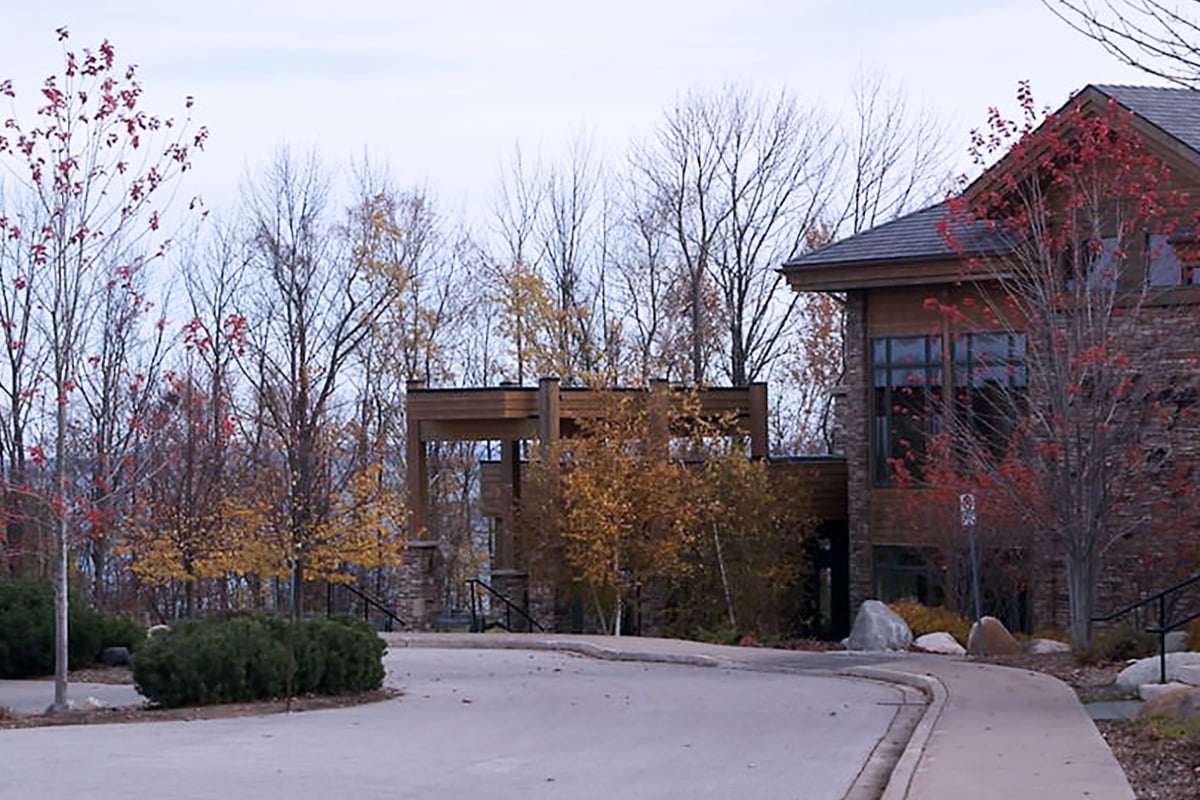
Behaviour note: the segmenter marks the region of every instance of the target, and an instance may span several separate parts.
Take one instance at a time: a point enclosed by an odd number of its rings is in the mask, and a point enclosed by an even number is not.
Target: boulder
[[[1137,694],[1138,698],[1144,701],[1150,701],[1162,695],[1181,689],[1194,688],[1185,683],[1172,681],[1164,684],[1156,683],[1151,683],[1143,684],[1138,687]]]
[[[1160,693],[1148,699],[1137,712],[1137,719],[1145,719],[1153,717],[1163,717],[1174,720],[1181,721],[1200,716],[1200,689],[1193,687],[1177,687]]]
[[[847,642],[847,650],[905,650],[913,643],[913,636],[908,624],[885,604],[876,600],[867,600],[860,607]]]
[[[1043,655],[1063,653],[1069,653],[1072,649],[1070,645],[1056,640],[1040,638],[1036,638],[1027,642],[1025,646],[1025,650],[1028,654],[1035,655]]]
[[[922,635],[915,640],[914,644],[916,648],[933,653],[961,656],[967,652],[952,635],[946,632],[936,632]]]
[[[1178,652],[1184,652],[1189,650],[1188,637],[1188,632],[1181,630],[1179,631],[1171,631],[1166,634],[1165,641],[1165,649],[1167,653]]]
[[[1159,656],[1151,656],[1133,662],[1119,673],[1114,684],[1120,691],[1131,694],[1137,692],[1139,685],[1159,682],[1160,674]],[[1179,668],[1185,665],[1200,664],[1200,653],[1192,652],[1167,653],[1167,681],[1175,680],[1179,677],[1178,672]]]
[[[130,654],[128,649],[122,646],[105,648],[102,652],[100,660],[104,664],[110,666],[127,666],[130,662]]]
[[[95,697],[89,695],[80,706],[81,709],[85,711],[93,711],[108,708],[107,704]]]
[[[989,656],[1004,655],[1020,655],[1023,651],[1021,646],[1009,632],[999,619],[989,616],[985,616],[972,625],[968,639],[967,652],[973,655],[985,655]]]

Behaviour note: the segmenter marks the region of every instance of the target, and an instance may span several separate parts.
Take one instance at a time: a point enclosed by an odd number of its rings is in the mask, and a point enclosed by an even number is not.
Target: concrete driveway
[[[399,700],[353,708],[254,718],[0,731],[0,798],[61,797],[249,798],[284,797],[294,800],[336,798],[572,798],[841,798],[893,718],[901,693],[886,685],[831,677],[595,660],[564,653],[511,650],[398,649],[387,653],[388,683],[405,691]]]

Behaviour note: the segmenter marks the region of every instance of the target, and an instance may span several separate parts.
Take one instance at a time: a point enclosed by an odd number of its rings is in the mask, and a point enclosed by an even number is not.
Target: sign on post
[[[974,493],[961,493],[960,498],[960,507],[961,523],[968,535],[970,551],[972,590],[974,611],[976,620],[981,619],[981,595],[979,579],[979,570],[978,553],[975,534],[976,518],[976,501]]]
[[[976,510],[975,497],[973,493],[962,493],[959,498],[960,502],[961,524],[965,527],[975,526],[976,522]]]

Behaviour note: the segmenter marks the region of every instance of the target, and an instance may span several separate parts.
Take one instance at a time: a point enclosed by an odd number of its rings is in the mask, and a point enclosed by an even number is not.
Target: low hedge
[[[1087,662],[1108,661],[1121,661],[1146,657],[1157,654],[1158,648],[1158,641],[1155,635],[1140,629],[1131,624],[1126,623],[1099,629],[1093,633],[1091,644],[1085,651],[1077,653],[1081,661]]]
[[[0,678],[49,675],[54,672],[54,609],[53,588],[48,581],[29,578],[0,579]],[[95,663],[101,651],[106,647],[123,646],[132,650],[145,635],[144,627],[124,617],[94,611],[72,590],[68,603],[68,639],[69,667],[77,668]]]
[[[227,620],[183,621],[144,642],[132,659],[133,678],[138,691],[157,705],[167,707],[249,701],[311,693],[340,694],[360,692],[380,688],[384,675],[382,657],[385,645],[372,628],[360,620],[340,618],[286,622],[277,618],[259,616]]]
[[[916,602],[902,601],[891,604],[891,609],[905,620],[915,637],[936,632],[946,632],[952,635],[962,646],[966,646],[972,622],[954,611],[943,607],[927,606]]]

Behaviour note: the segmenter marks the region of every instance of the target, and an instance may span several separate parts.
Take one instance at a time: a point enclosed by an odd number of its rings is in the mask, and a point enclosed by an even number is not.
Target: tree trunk
[[[68,643],[68,523],[65,492],[65,469],[67,420],[65,397],[59,397],[56,418],[55,466],[55,490],[59,493],[56,525],[54,585],[55,627],[55,670],[53,711],[65,711],[68,707],[67,703],[69,654]],[[59,386],[64,386],[66,381],[59,381]]]
[[[298,558],[294,564],[291,582],[291,617],[293,621],[298,621],[301,617],[303,613],[303,590],[304,568],[303,562]]]
[[[713,535],[715,548],[728,616],[730,627],[736,629],[737,625],[735,617],[733,604],[719,534],[714,526]]]
[[[1095,592],[1096,566],[1094,557],[1087,555],[1077,555],[1069,554],[1066,561],[1068,590],[1070,630],[1074,644],[1079,648],[1086,649],[1090,644],[1092,617],[1095,611]]]

